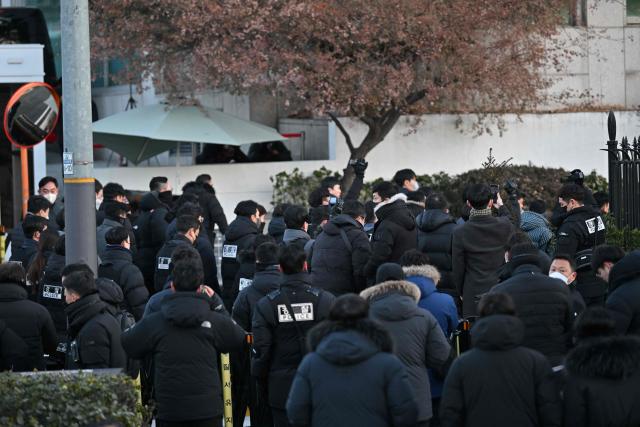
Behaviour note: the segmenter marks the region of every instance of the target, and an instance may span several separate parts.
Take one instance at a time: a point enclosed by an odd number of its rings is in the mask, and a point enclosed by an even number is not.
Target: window
[[[640,0],[626,0],[627,14],[628,17],[633,17],[640,18]]]
[[[125,68],[125,62],[119,59],[103,60],[102,63],[102,67],[97,70],[96,71],[95,79],[92,82],[92,88],[104,88],[122,84],[115,81],[114,76],[120,72]]]

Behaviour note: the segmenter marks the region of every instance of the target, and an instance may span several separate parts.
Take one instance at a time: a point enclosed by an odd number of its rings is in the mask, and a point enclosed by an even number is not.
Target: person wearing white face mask
[[[400,189],[402,193],[406,194],[417,191],[421,187],[417,181],[416,173],[410,169],[403,169],[398,171],[397,171],[392,180]]]
[[[59,213],[64,209],[64,204],[62,199],[59,195],[59,188],[57,178],[50,176],[45,176],[38,182],[38,194],[46,198],[52,206],[49,216],[49,221],[48,228],[52,231],[59,231],[59,227],[55,219]]]
[[[574,318],[578,317],[586,308],[585,300],[577,289],[576,284],[577,274],[575,261],[570,257],[566,255],[558,254],[554,258],[551,264],[549,272],[549,277],[555,278],[560,280],[568,286],[570,293],[570,302]]]
[[[103,192],[103,187],[99,180],[96,179],[95,182],[96,205],[96,210],[100,210],[99,209],[104,199]]]

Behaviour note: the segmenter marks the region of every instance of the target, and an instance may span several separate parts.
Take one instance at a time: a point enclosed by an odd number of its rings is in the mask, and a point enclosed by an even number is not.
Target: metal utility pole
[[[91,104],[90,53],[88,0],[61,0],[62,92],[64,151],[63,157],[65,197],[66,264],[84,261],[96,272],[97,268],[95,193],[95,187],[93,173],[93,149]]]

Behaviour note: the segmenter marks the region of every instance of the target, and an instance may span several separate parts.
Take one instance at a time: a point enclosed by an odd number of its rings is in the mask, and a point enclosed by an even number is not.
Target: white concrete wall
[[[587,173],[593,169],[607,176],[607,153],[598,150],[606,147],[607,134],[606,113],[568,113],[564,114],[530,114],[522,116],[522,122],[512,115],[506,115],[507,130],[502,137],[485,135],[476,138],[469,134],[462,133],[455,127],[456,115],[425,115],[415,133],[407,135],[412,118],[402,118],[390,135],[366,157],[370,165],[366,176],[367,180],[382,177],[389,180],[399,168],[412,168],[419,174],[430,174],[442,171],[454,174],[481,167],[491,147],[498,162],[513,157],[512,164],[529,164],[552,167],[580,168]],[[336,137],[336,160],[188,166],[179,167],[95,168],[95,175],[103,184],[115,180],[131,190],[147,190],[150,177],[158,175],[167,175],[177,189],[203,172],[211,174],[222,205],[229,216],[238,201],[251,198],[269,207],[272,193],[270,178],[281,171],[290,171],[297,167],[307,174],[323,166],[336,171],[342,170],[347,163],[349,155],[343,137],[338,133]],[[640,135],[640,114],[632,112],[616,113],[618,137]],[[365,134],[366,127],[356,120],[344,119],[344,124],[357,144]],[[473,117],[465,117],[466,122]]]

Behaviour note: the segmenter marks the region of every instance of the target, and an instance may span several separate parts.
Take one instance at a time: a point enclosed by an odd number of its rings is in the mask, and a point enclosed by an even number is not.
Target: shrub
[[[337,172],[333,172],[327,169],[323,166],[321,169],[314,171],[311,175],[305,176],[297,167],[289,174],[283,171],[270,178],[270,180],[273,184],[273,189],[272,206],[282,203],[286,203],[297,204],[308,207],[308,197],[311,191],[317,188],[322,180],[329,176],[340,176]]]
[[[87,373],[67,373],[62,372],[27,375],[0,372],[0,426],[53,426],[82,427],[105,421],[118,422],[125,426],[136,427],[142,425],[145,411],[138,402],[139,394],[133,380],[124,375],[98,375]]]
[[[518,185],[519,189],[525,193],[527,202],[537,199],[543,199],[551,210],[557,200],[557,192],[561,187],[563,178],[567,176],[569,172],[560,168],[548,168],[526,165],[508,165],[504,163],[497,165],[489,162],[482,168],[468,171],[459,175],[452,176],[444,172],[437,173],[432,175],[423,175],[416,177],[421,186],[443,193],[451,204],[451,213],[455,216],[459,215],[464,202],[462,196],[465,187],[470,184],[479,183],[497,184],[502,188],[507,180],[514,180]],[[323,167],[309,176],[304,176],[301,171],[296,168],[291,174],[281,172],[270,179],[273,184],[273,205],[284,202],[302,204],[306,206],[308,194],[317,187],[323,178],[330,175],[339,176],[338,172],[333,172]],[[594,191],[602,190],[607,188],[607,180],[594,171],[585,178],[586,185]],[[371,188],[378,182],[382,181],[382,177],[366,182],[360,195],[361,200],[371,200]],[[505,200],[507,196],[503,190],[502,196]]]

